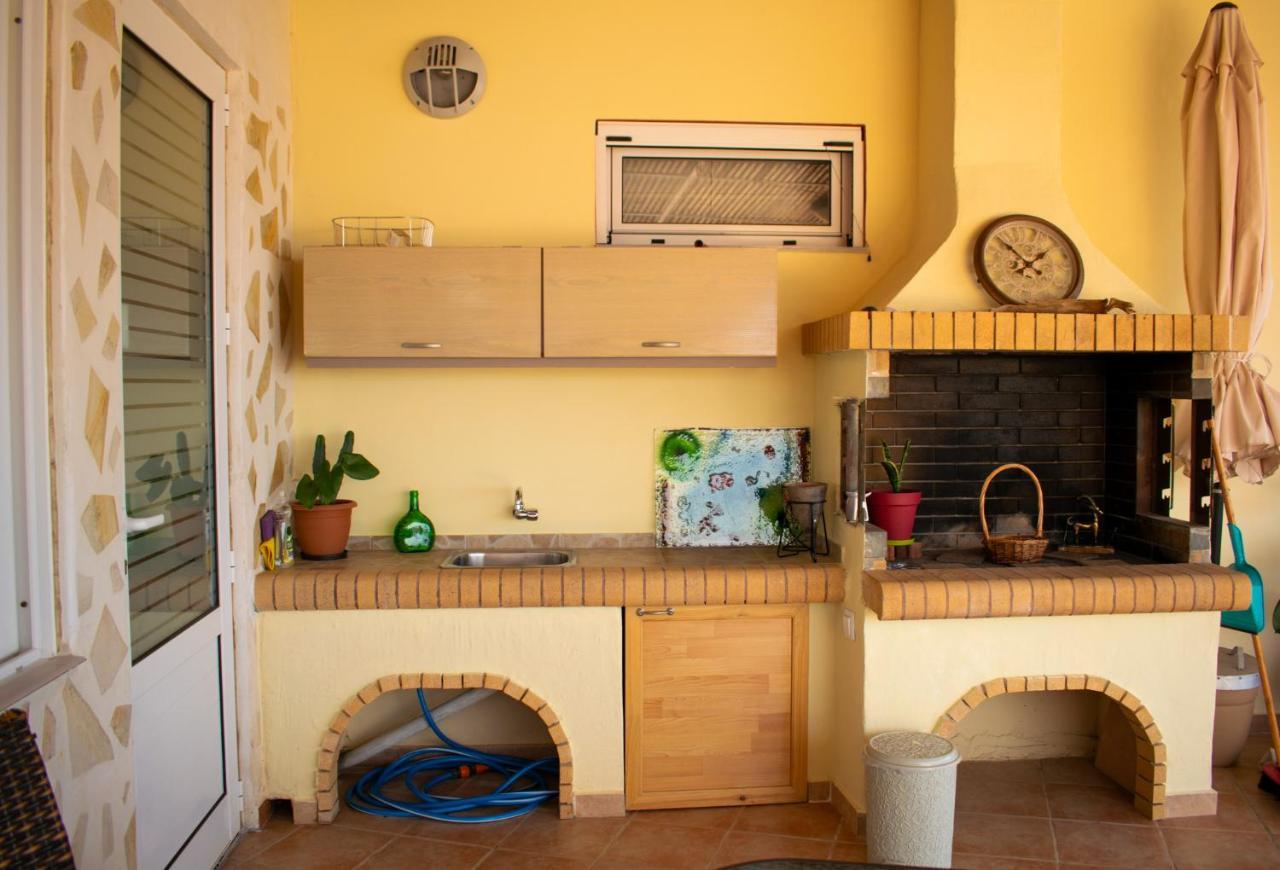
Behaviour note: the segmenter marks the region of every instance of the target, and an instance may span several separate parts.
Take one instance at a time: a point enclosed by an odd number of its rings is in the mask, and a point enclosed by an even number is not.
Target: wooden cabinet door
[[[627,809],[713,806],[804,801],[807,797],[807,605],[753,605],[674,608],[674,615],[639,614],[636,608],[626,610],[625,641],[626,801]]]
[[[439,248],[315,247],[305,250],[303,322],[304,355],[313,358],[350,359],[405,358],[538,358],[541,354],[541,251],[536,248]]]
[[[544,250],[544,353],[547,358],[771,358],[777,355],[777,253],[769,249],[670,249],[602,248],[549,248]]]

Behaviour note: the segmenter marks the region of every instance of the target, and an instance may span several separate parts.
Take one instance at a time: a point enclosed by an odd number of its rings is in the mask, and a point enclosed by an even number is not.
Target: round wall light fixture
[[[432,117],[451,118],[465,114],[475,106],[484,94],[487,77],[483,60],[474,48],[462,40],[448,36],[436,36],[423,41],[412,49],[404,64],[403,77],[406,93],[417,108]]]

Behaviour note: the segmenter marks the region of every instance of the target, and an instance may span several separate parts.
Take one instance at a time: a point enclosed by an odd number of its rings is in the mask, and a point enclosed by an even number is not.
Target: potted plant
[[[360,480],[373,479],[380,471],[363,456],[353,451],[354,433],[348,430],[336,460],[331,465],[327,458],[324,435],[316,435],[311,474],[304,474],[297,485],[292,505],[294,533],[302,558],[322,560],[342,558],[345,554],[355,501],[337,498],[345,476]]]
[[[893,459],[890,447],[886,441],[882,441],[882,457],[880,464],[885,469],[890,489],[876,489],[867,494],[867,503],[870,522],[885,530],[889,543],[903,543],[912,541],[914,523],[921,496],[920,490],[903,490],[903,471],[911,444],[908,438],[896,463]]]

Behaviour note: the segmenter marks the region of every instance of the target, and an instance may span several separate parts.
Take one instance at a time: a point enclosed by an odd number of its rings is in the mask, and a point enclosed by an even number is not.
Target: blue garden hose
[[[346,792],[346,802],[352,809],[371,815],[396,818],[420,818],[446,822],[474,824],[514,818],[534,811],[539,805],[558,794],[557,790],[548,787],[546,776],[559,770],[556,758],[531,760],[508,755],[484,753],[459,744],[444,734],[432,716],[424,690],[416,691],[425,723],[445,745],[411,750],[391,763],[367,772]],[[431,794],[431,790],[448,781],[475,776],[488,771],[506,777],[490,794],[464,797]],[[399,779],[417,800],[396,800],[384,794],[385,785]],[[477,813],[472,811],[489,808],[493,812]]]

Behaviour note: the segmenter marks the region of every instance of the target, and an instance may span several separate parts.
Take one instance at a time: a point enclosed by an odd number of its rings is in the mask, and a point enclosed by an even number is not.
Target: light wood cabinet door
[[[639,614],[635,608],[626,610],[625,635],[626,802],[628,810],[791,802],[806,800],[807,692],[807,606],[801,605],[675,607],[673,615]]]
[[[700,358],[775,358],[777,351],[777,253],[770,249],[685,248],[681,249],[600,248],[547,248],[544,253],[544,353],[547,358],[614,358],[625,359]]]
[[[541,251],[537,248],[442,248],[314,247],[306,249],[304,264],[303,336],[304,354],[310,358],[347,359],[435,358],[448,359],[485,359],[538,358],[541,354]]]

